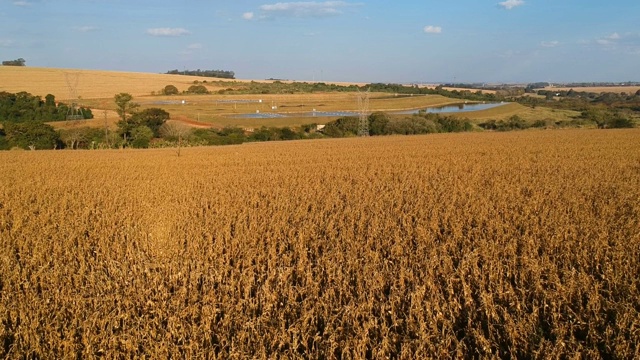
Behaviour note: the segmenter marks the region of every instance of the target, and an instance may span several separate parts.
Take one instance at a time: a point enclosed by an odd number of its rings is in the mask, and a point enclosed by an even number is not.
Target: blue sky
[[[640,81],[640,0],[421,0],[399,1],[365,0],[341,1],[199,0],[0,0],[0,60],[24,58],[29,66],[133,71],[160,73],[173,69],[217,69],[234,71],[239,79],[278,78],[303,81],[416,82],[505,82]]]

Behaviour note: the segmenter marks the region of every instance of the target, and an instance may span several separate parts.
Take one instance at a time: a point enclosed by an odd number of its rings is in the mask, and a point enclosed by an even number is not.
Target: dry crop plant
[[[493,357],[542,358],[640,358],[640,151],[638,130],[592,131],[587,130],[369,138],[257,144],[212,148],[185,149],[179,158],[171,150],[58,152],[4,152],[0,156],[0,358],[315,358],[319,359]]]

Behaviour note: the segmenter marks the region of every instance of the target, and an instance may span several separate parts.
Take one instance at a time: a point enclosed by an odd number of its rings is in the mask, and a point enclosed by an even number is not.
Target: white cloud
[[[174,37],[187,35],[191,34],[189,33],[191,32],[183,28],[154,28],[146,30],[146,33],[152,36],[165,37]]]
[[[98,28],[94,26],[78,26],[74,27],[74,30],[80,32],[92,32],[98,30]]]
[[[640,34],[636,33],[624,33],[622,34],[615,32],[612,34],[597,38],[590,41],[586,40],[578,42],[585,46],[598,45],[598,48],[607,51],[612,51],[626,54],[637,55],[640,51]]]
[[[281,2],[273,4],[267,4],[260,6],[260,10],[265,13],[266,17],[272,16],[277,17],[323,17],[336,16],[342,14],[342,9],[358,5],[359,4],[353,4],[343,1],[325,1],[323,2],[311,1],[305,2]]]
[[[607,36],[605,36],[601,38],[595,39],[595,42],[600,45],[604,46],[608,46],[615,45],[618,41],[622,39],[622,37],[616,32],[613,33]]]
[[[256,15],[252,12],[247,12],[242,15],[242,17],[243,19],[248,20],[253,20],[255,16]]]
[[[498,5],[508,10],[510,10],[516,7],[523,5],[525,2],[522,0],[505,0],[507,1],[500,2]]]
[[[440,26],[436,26],[428,25],[430,26],[425,26],[423,30],[424,30],[425,33],[434,34],[438,34],[442,33],[442,29]]]
[[[182,55],[186,55],[188,56],[193,54],[203,48],[203,45],[199,43],[194,43],[187,45],[187,47],[183,50],[179,51],[178,54]]]
[[[551,48],[554,47],[556,47],[561,44],[559,43],[561,42],[557,41],[553,40],[555,41],[542,41],[540,45],[543,47]]]
[[[613,40],[617,40],[621,38],[621,37],[618,33],[614,33],[609,36],[606,38]]]
[[[13,5],[18,6],[25,7],[33,5],[27,1],[23,0],[18,0],[20,1],[15,1],[14,0]]]
[[[0,47],[11,47],[14,43],[14,41],[5,39],[0,39]]]

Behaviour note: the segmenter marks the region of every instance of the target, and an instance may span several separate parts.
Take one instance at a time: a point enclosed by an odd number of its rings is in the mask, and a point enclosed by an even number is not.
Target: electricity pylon
[[[358,105],[359,119],[358,136],[369,136],[369,118],[368,120],[369,112],[370,88],[365,92],[361,92],[359,89],[357,95]]]

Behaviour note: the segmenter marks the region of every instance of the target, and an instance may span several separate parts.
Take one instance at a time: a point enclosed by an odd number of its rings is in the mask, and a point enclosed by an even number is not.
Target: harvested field
[[[1,152],[0,162],[0,358],[357,358],[639,358],[640,352],[640,160],[639,131],[569,130],[367,138],[253,144],[223,147],[183,149],[180,157],[171,149],[149,150]]]
[[[450,91],[469,91],[473,93],[475,93],[479,91],[485,94],[494,94],[497,92],[494,90],[484,89],[470,88],[448,87],[443,87],[443,89]],[[440,85],[438,84],[432,84],[428,85],[418,85],[421,87],[433,89]]]
[[[195,80],[202,81],[206,80],[210,81],[213,78],[176,75],[109,71],[48,68],[18,67],[0,66],[0,91],[16,92],[25,91],[35,95],[43,97],[49,93],[55,95],[58,100],[66,100],[70,97],[66,73],[73,79],[78,74],[77,87],[77,94],[82,99],[94,99],[107,98],[112,99],[115,93],[127,92],[135,96],[141,96],[150,95],[152,91],[159,91],[169,84],[173,84],[181,91],[186,90]]]
[[[544,88],[544,90],[561,91],[568,91],[572,89],[578,92],[584,92],[601,93],[605,92],[620,93],[634,94],[640,90],[640,86],[602,86],[600,87],[550,87]]]
[[[57,100],[65,100],[69,98],[69,91],[67,83],[67,73],[72,80],[78,74],[77,92],[81,99],[91,99],[112,98],[116,93],[127,92],[135,96],[146,96],[159,91],[169,84],[176,86],[179,91],[184,91],[196,81],[227,81],[226,79],[206,77],[132,72],[51,68],[0,66],[0,91],[16,92],[25,91],[43,97],[50,93],[56,96]],[[227,80],[245,82],[254,81],[268,83],[274,82],[267,80]],[[209,90],[214,91],[222,89],[208,86]],[[334,83],[347,86],[353,83]]]
[[[490,109],[466,113],[460,114],[458,116],[466,118],[475,122],[479,122],[496,119],[503,120],[515,115],[526,121],[531,123],[537,120],[545,120],[551,123],[558,121],[566,121],[571,120],[580,116],[580,112],[571,110],[561,110],[537,106],[535,109],[521,105],[517,103],[511,103],[506,105]]]

